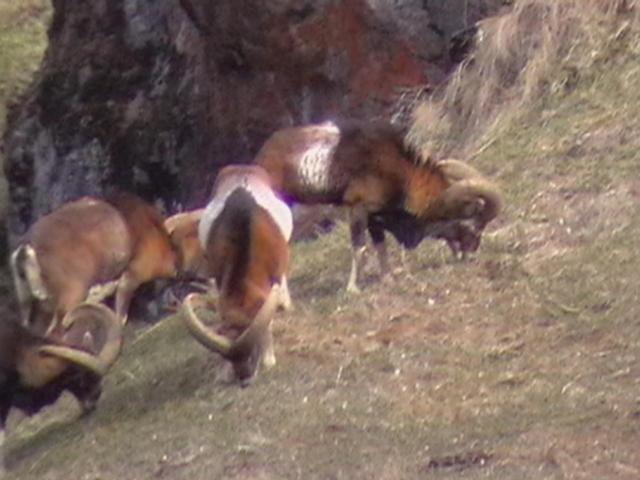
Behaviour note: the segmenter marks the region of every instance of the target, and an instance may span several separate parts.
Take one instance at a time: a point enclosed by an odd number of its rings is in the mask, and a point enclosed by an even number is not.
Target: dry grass
[[[447,156],[473,157],[487,148],[498,134],[514,117],[530,110],[548,95],[563,94],[572,90],[581,77],[588,75],[597,64],[640,52],[640,27],[636,2],[619,0],[519,0],[510,12],[481,22],[476,38],[476,47],[469,58],[460,65],[445,88],[415,110],[415,122],[409,139],[424,150],[425,154],[440,158]]]

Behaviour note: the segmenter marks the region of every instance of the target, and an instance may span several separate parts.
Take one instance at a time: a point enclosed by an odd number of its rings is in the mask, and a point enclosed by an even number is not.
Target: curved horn
[[[164,224],[165,228],[169,234],[172,234],[175,229],[180,225],[186,222],[198,222],[202,216],[204,208],[194,210],[175,214],[165,219]]]
[[[244,357],[246,352],[254,345],[257,339],[268,333],[271,320],[273,316],[280,304],[282,296],[282,288],[281,284],[273,284],[268,296],[254,318],[251,324],[235,341],[230,352],[230,357]]]
[[[196,306],[200,306],[207,302],[205,295],[194,293],[189,294],[184,301],[184,313],[182,317],[187,327],[197,341],[207,348],[219,353],[225,358],[230,359],[241,355],[244,350],[253,343],[256,337],[262,335],[269,325],[271,318],[276,310],[279,302],[279,286],[274,285],[265,301],[249,326],[238,338],[233,341],[222,335],[215,333],[212,329],[205,326],[195,313]]]
[[[93,318],[102,323],[106,328],[105,340],[100,352],[96,355],[74,347],[59,345],[45,345],[38,348],[39,352],[59,357],[89,369],[100,376],[104,376],[115,361],[120,353],[122,342],[122,324],[113,311],[103,305],[85,302],[79,305],[66,314],[62,324],[71,326],[80,319]]]
[[[499,189],[494,184],[483,178],[479,177],[459,181],[452,185],[435,200],[422,218],[431,221],[464,219],[473,218],[478,220],[479,225],[484,226],[498,214],[502,207],[502,195]]]
[[[447,181],[451,184],[464,180],[475,178],[482,178],[483,176],[478,170],[466,163],[460,160],[454,159],[447,159],[438,162],[437,166],[444,175]]]
[[[197,341],[207,348],[217,352],[226,357],[231,348],[232,342],[226,337],[216,333],[202,322],[195,312],[195,308],[209,303],[205,295],[196,293],[191,293],[184,299],[183,306],[183,320],[191,334],[195,337]]]

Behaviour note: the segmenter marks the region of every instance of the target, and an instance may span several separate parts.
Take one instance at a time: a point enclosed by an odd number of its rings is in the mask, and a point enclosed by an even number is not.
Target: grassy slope
[[[502,182],[508,208],[491,229],[475,259],[462,263],[452,262],[444,246],[428,241],[411,254],[391,285],[375,284],[373,261],[370,282],[362,296],[352,298],[341,295],[348,271],[347,231],[344,227],[316,242],[295,245],[291,287],[297,311],[278,318],[275,327],[278,365],[245,390],[215,378],[221,362],[192,341],[175,317],[130,337],[123,357],[108,377],[100,408],[88,418],[77,420],[77,407],[69,397],[38,417],[14,424],[8,439],[10,478],[31,479],[145,479],[420,478],[499,479],[640,478],[640,315],[638,304],[640,163],[638,158],[640,74],[636,57],[598,65],[571,93],[547,99],[537,110],[506,127],[475,164]]]

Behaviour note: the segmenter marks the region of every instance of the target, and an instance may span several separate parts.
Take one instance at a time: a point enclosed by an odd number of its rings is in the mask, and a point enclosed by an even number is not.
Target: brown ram
[[[275,132],[265,143],[257,154],[254,163],[263,167],[270,175],[273,188],[291,202],[308,203],[327,203],[349,207],[352,250],[352,266],[347,287],[347,291],[358,291],[357,281],[360,260],[365,246],[365,231],[368,230],[379,256],[383,274],[389,270],[384,239],[385,231],[389,231],[406,247],[416,246],[425,236],[444,238],[454,250],[476,248],[481,232],[476,227],[483,226],[498,213],[502,199],[497,188],[470,168],[466,169],[457,160],[452,163],[428,161],[421,164],[415,153],[405,145],[403,132],[388,123],[349,123],[339,126],[330,121],[321,124],[287,128]]]
[[[219,295],[216,303],[201,294],[191,294],[185,299],[183,318],[196,339],[210,349],[219,353],[232,364],[236,377],[245,382],[253,378],[260,364],[268,368],[275,364],[271,326],[272,315],[279,306],[287,308],[290,302],[286,281],[289,258],[288,242],[291,236],[292,218],[289,208],[271,190],[268,177],[259,166],[231,166],[223,169],[216,180],[213,196],[203,213],[199,224],[198,235],[208,263],[208,268],[216,283]],[[222,323],[222,334],[203,323],[195,311],[197,307],[214,304]]]
[[[152,279],[176,276],[180,262],[180,255],[172,245],[159,214],[142,200],[130,194],[119,194],[106,201],[87,197],[68,203],[36,221],[30,229],[21,245],[11,254],[11,265],[15,286],[23,317],[23,323],[41,332],[54,328],[61,318],[74,307],[86,299],[92,287],[108,285],[97,297],[102,298],[116,290],[116,314],[125,322],[130,301],[135,289],[141,284]]]
[[[183,257],[180,250],[172,241],[164,225],[164,219],[156,209],[138,197],[128,193],[120,193],[109,197],[107,201],[115,207],[124,218],[127,225],[132,243],[131,256],[126,268],[118,280],[116,295],[116,312],[119,317],[126,321],[130,303],[133,295],[139,286],[147,282],[159,279],[172,279],[178,276],[182,270]]]
[[[4,466],[4,455],[2,449],[5,433],[6,420],[12,407],[32,416],[46,406],[55,402],[64,391],[72,393],[80,404],[84,414],[94,409],[101,392],[101,379],[118,357],[122,341],[122,325],[114,313],[102,304],[81,303],[69,311],[62,322],[46,337],[30,330],[21,323],[12,319],[4,319],[0,323],[0,476]],[[69,326],[63,328],[62,323]]]

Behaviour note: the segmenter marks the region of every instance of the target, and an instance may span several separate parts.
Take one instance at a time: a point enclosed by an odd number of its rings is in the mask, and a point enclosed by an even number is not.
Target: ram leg
[[[376,224],[368,223],[368,230],[378,257],[380,268],[380,275],[382,280],[385,280],[389,278],[391,273],[388,256],[387,247],[385,240],[385,233],[383,228]]]
[[[287,276],[284,274],[280,283],[281,288],[280,301],[279,307],[286,311],[290,311],[292,308],[292,302],[289,291],[288,287]]]
[[[262,362],[262,366],[266,369],[270,369],[276,365],[276,359],[275,355],[273,337],[271,324],[269,326],[267,334],[264,339]]]
[[[351,269],[346,289],[347,293],[360,293],[360,289],[358,286],[358,275],[366,247],[366,242],[365,231],[367,227],[367,215],[365,210],[358,207],[353,207],[350,212],[350,228],[352,251],[352,256]]]
[[[116,297],[115,308],[116,314],[123,324],[126,324],[128,317],[128,311],[134,293],[141,283],[128,272],[125,272],[118,281],[118,285],[116,293]]]
[[[466,259],[466,252],[461,249],[460,242],[456,239],[446,239],[447,244],[451,251],[454,260],[458,261],[462,261]]]
[[[60,295],[55,313],[47,331],[47,335],[55,328],[62,323],[65,318],[66,314],[72,310],[86,299],[88,292],[87,288],[80,282],[70,282],[69,284]],[[70,326],[67,324],[63,324],[65,328]]]

